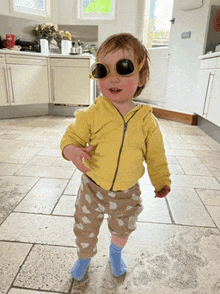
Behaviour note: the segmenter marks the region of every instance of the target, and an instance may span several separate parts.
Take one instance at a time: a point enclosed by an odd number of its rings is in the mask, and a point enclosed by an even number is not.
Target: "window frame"
[[[22,13],[34,15],[44,17],[50,17],[50,1],[52,0],[43,0],[44,2],[44,9],[36,9],[20,6],[15,4],[15,0],[11,0],[11,10],[15,13]]]
[[[107,14],[83,14],[82,6],[83,2],[83,0],[79,0],[77,1],[78,7],[78,14],[77,12],[78,19],[83,20],[115,20],[116,18],[116,0],[112,0],[112,12],[111,12]]]

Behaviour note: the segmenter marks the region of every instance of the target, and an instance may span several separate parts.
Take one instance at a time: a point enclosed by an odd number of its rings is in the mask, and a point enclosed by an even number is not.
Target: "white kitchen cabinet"
[[[200,115],[216,125],[220,126],[220,57],[207,59],[202,60],[199,72],[198,84],[197,91],[198,106],[196,112]]]
[[[5,56],[0,54],[0,106],[2,106],[9,105],[10,103],[8,89],[8,84],[7,71],[5,61]]]
[[[81,105],[89,105],[91,101],[91,97],[93,89],[92,81],[90,81],[89,76],[90,62],[90,58],[59,58],[51,58],[51,75],[52,97],[52,102],[55,104]]]
[[[48,78],[47,59],[39,57],[20,56],[6,55],[7,69],[9,81],[9,91],[10,95],[11,105],[21,105],[49,103],[49,87]]]
[[[212,85],[210,96],[210,99],[207,108],[207,114],[206,116],[208,120],[219,126],[220,126],[220,69],[216,69],[213,74]]]
[[[211,90],[212,86],[214,71],[214,70],[209,69],[207,70],[200,70],[199,73],[197,93],[198,94],[197,99],[199,100],[197,104],[197,113],[202,116],[206,117],[207,115],[207,111],[210,99]]]

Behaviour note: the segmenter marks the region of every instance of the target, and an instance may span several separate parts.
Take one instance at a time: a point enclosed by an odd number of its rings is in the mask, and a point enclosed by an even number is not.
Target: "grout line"
[[[53,215],[53,213],[59,202],[64,193],[64,192],[72,179],[77,170],[76,168],[75,170],[69,180],[68,180],[66,185],[65,186],[65,187],[62,192],[60,196],[57,200],[57,201],[54,206],[50,214]]]
[[[175,224],[174,218],[169,204],[167,197],[165,197],[165,199],[167,206],[169,214],[172,224]]]
[[[212,216],[208,210],[205,204],[199,194],[197,190],[198,189],[194,189],[196,193],[204,207],[211,219],[216,227],[217,228],[220,230],[220,229],[217,225]]]
[[[33,244],[30,249],[23,261],[19,267],[18,271],[15,276],[7,292],[8,293],[13,286],[14,283],[16,279],[19,274],[20,271],[27,259],[30,254],[30,253],[32,250],[34,246],[34,244]]]
[[[0,244],[1,242],[3,243],[7,243],[11,244],[9,243],[22,244],[27,244],[37,246],[41,246],[56,247],[64,248],[73,249],[77,249],[77,246],[69,245],[63,245],[55,244],[39,243],[27,242],[23,241],[9,240],[0,240]]]
[[[13,286],[12,289],[16,289],[20,290],[18,289],[23,290],[27,290],[28,292],[28,290],[41,293],[50,293],[65,294],[69,294],[69,292],[62,292],[64,291],[60,292],[55,290],[56,291],[52,290],[45,290],[32,288],[28,288],[16,286]]]

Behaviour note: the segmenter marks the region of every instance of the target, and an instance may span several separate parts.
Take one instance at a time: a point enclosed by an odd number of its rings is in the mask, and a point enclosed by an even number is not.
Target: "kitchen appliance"
[[[21,47],[21,51],[27,51],[36,52],[40,52],[40,44],[36,41],[24,41],[19,39],[17,40],[16,41],[16,45],[20,45]]]
[[[15,35],[11,34],[6,34],[3,40],[3,46],[4,48],[8,48],[9,49],[14,47],[15,45]]]

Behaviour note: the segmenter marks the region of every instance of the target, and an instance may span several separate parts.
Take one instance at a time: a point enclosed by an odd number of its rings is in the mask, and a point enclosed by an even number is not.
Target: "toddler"
[[[148,171],[151,181],[155,189],[156,197],[164,197],[169,193],[171,182],[162,137],[157,120],[152,113],[152,108],[145,104],[137,104],[132,100],[139,95],[144,87],[149,77],[148,53],[143,44],[131,34],[121,33],[109,37],[100,47],[97,53],[97,62],[91,66],[90,77],[98,81],[99,87],[103,96],[98,97],[92,105],[85,110],[79,110],[75,112],[76,120],[67,129],[62,139],[61,147],[64,158],[73,162],[82,173],[81,183],[76,201],[74,219],[75,217],[74,231],[76,239],[78,258],[71,271],[72,277],[78,280],[83,279],[91,259],[97,252],[97,237],[104,218],[104,213],[108,215],[108,227],[111,233],[110,258],[111,267],[113,275],[117,277],[122,275],[127,271],[127,266],[122,254],[122,250],[126,243],[131,232],[135,230],[138,216],[143,209],[138,181],[144,174],[143,160],[147,163]]]

